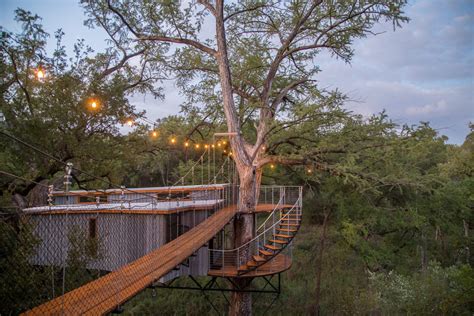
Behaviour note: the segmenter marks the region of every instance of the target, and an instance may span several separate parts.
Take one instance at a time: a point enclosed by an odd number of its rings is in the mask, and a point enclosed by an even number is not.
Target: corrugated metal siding
[[[61,266],[66,263],[71,249],[70,237],[73,231],[78,231],[84,238],[88,238],[89,230],[89,220],[97,217],[97,235],[100,241],[99,253],[101,254],[100,258],[87,264],[87,268],[111,271],[135,260],[160,247],[166,243],[166,215],[105,214],[62,214],[60,215],[32,216],[28,217],[34,225],[34,231],[39,240],[35,254],[31,260],[33,264],[48,266]],[[208,267],[208,247],[202,247],[194,257],[189,258],[189,267],[181,265],[179,270],[174,270],[159,280],[165,282],[177,277],[185,275],[207,275]],[[191,228],[205,220],[209,212],[203,211],[180,213],[181,224]]]

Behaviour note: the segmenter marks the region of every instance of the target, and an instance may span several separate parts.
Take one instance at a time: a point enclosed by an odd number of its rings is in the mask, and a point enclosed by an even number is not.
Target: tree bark
[[[255,208],[256,198],[256,169],[253,165],[248,152],[244,141],[240,134],[240,126],[234,102],[229,59],[228,60],[224,20],[224,5],[223,0],[216,0],[215,6],[216,26],[216,41],[218,49],[216,55],[222,92],[224,112],[226,117],[228,132],[238,134],[230,138],[230,143],[233,153],[234,160],[238,171],[240,183],[238,205],[238,213],[234,221],[234,246],[237,247],[251,240],[254,236],[254,216],[253,212]],[[229,311],[229,315],[252,315],[252,298],[250,293],[237,292],[233,292],[231,298],[231,305]],[[250,281],[240,278],[235,278],[234,281],[238,289],[242,289],[246,287]],[[238,258],[240,262],[246,262],[250,257],[248,253],[240,252]]]

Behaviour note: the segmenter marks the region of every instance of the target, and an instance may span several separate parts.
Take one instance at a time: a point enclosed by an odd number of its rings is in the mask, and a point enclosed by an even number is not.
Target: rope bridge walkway
[[[100,278],[35,308],[25,313],[25,315],[34,315],[81,314],[94,315],[103,314],[111,311],[147,287],[155,281],[166,274],[194,253],[218,233],[233,217],[236,211],[236,204],[221,209],[191,230],[145,256],[127,265]]]

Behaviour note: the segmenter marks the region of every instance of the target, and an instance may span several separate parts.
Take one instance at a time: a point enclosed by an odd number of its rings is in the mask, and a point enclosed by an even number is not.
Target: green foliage
[[[22,222],[10,222],[1,220],[0,223],[0,295],[2,298],[2,304],[0,304],[0,314],[4,315],[17,314],[40,303],[44,294],[44,287],[48,279],[47,271],[37,269],[30,263],[30,259],[35,253],[35,249],[39,242],[33,233],[33,228],[30,224]]]
[[[80,40],[74,47],[74,58],[68,58],[62,42],[63,32],[60,30],[55,33],[57,44],[52,56],[48,57],[45,47],[49,36],[42,28],[40,17],[22,9],[16,9],[16,19],[22,26],[21,32],[17,34],[1,28],[0,68],[2,69],[0,111],[5,115],[5,121],[0,128],[4,132],[19,138],[39,148],[64,162],[73,162],[75,166],[99,177],[116,182],[123,178],[120,160],[127,160],[125,148],[133,147],[133,142],[128,143],[119,132],[118,125],[130,117],[137,118],[144,114],[136,111],[127,98],[131,93],[148,91],[160,97],[158,88],[150,85],[153,81],[141,72],[141,67],[127,65],[115,68],[118,56],[92,55],[92,50]],[[0,135],[0,145],[3,149],[0,158],[1,169],[5,171],[38,181],[52,180],[58,172],[62,173],[64,165],[17,142],[4,135]],[[2,176],[0,183],[3,192],[9,190],[13,195],[26,196],[34,188],[35,184],[27,183]],[[92,179],[89,175],[74,172],[75,181],[79,186],[108,187],[106,183]],[[94,110],[90,105],[93,100],[98,105]],[[40,79],[37,72],[41,70],[44,76]]]
[[[407,276],[391,272],[387,274],[375,274],[370,276],[374,289],[378,292],[380,309],[388,314],[399,313],[422,315],[431,315],[435,314],[442,315],[450,314],[461,315],[470,315],[474,307],[474,272],[471,266],[467,265],[453,266],[445,268],[441,267],[439,263],[434,262],[430,262],[426,271],[415,273]]]

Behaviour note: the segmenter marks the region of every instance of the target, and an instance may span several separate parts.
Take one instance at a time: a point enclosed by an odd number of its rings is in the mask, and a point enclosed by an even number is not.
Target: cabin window
[[[95,239],[97,236],[97,218],[90,218],[89,221],[89,238],[91,239]]]

